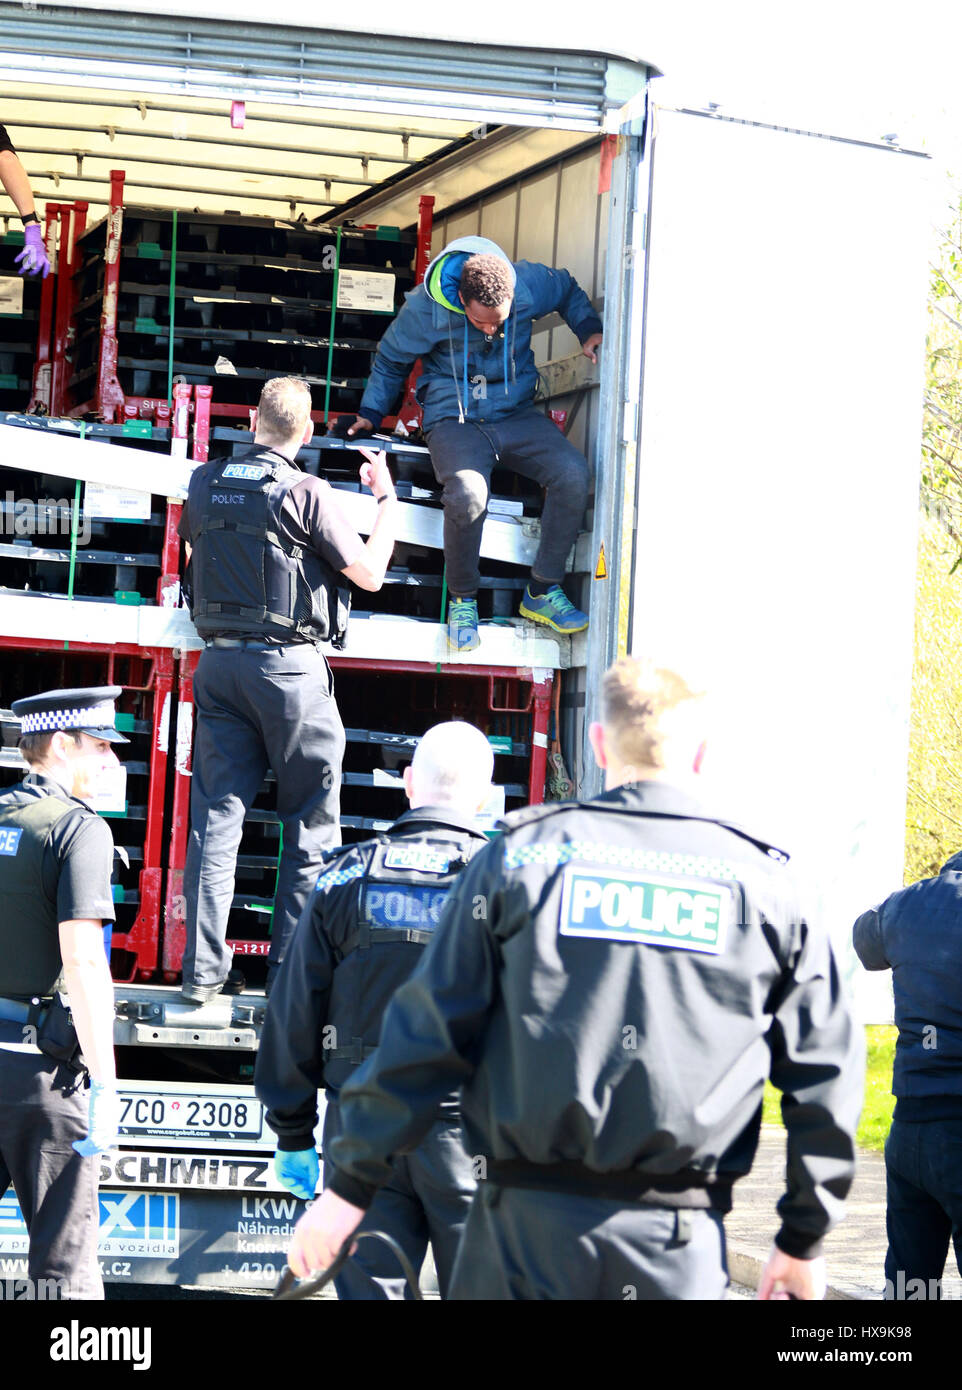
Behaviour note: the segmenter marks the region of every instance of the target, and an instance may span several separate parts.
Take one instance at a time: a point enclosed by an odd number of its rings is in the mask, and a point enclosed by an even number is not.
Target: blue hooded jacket
[[[525,261],[513,264],[495,242],[471,235],[451,242],[429,265],[423,282],[407,294],[406,302],[380,342],[358,413],[377,428],[395,405],[413,364],[420,356],[423,370],[415,393],[423,408],[423,425],[426,432],[443,419],[496,421],[532,405],[537,385],[537,371],[531,346],[532,321],[557,311],[582,343],[603,327],[586,294],[567,271]],[[465,259],[479,253],[495,254],[507,262],[515,284],[511,313],[498,334],[489,339],[469,323],[458,300],[458,284]]]
[[[895,1021],[898,1027],[892,1090],[897,1099],[895,1118],[906,1121],[962,1118],[962,853],[950,857],[937,877],[923,880],[891,894],[879,907],[865,912],[854,925],[853,939],[856,952],[866,970],[893,970]]]

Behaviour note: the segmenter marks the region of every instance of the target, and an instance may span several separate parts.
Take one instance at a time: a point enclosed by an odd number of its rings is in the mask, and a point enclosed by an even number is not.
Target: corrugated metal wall
[[[531,260],[567,269],[575,277],[603,317],[608,221],[608,194],[598,194],[601,142],[593,142],[589,147],[569,155],[471,203],[440,212],[435,221],[432,254],[460,235],[482,235],[496,241],[513,260]],[[596,387],[580,394],[561,397],[552,400],[550,406],[574,412],[568,438],[594,463],[599,391]],[[537,365],[572,355],[579,348],[577,340],[558,315],[551,315],[537,325],[532,341]]]

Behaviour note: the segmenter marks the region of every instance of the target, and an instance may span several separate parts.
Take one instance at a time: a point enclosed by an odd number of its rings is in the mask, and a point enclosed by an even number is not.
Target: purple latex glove
[[[40,226],[36,223],[28,223],[24,228],[25,244],[24,249],[15,260],[15,264],[20,267],[20,274],[36,275],[41,272],[44,279],[49,275],[50,264],[46,251]]]

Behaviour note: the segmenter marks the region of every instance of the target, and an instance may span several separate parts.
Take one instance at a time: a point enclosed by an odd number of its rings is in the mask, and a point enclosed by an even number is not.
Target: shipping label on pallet
[[[395,308],[395,293],[396,277],[392,274],[369,271],[361,272],[341,269],[338,279],[337,309],[371,310],[394,314]]]
[[[149,520],[151,515],[151,493],[135,489],[113,486],[97,482],[88,482],[85,491],[84,510],[87,517],[91,519],[120,520],[132,521]]]
[[[20,276],[0,277],[0,315],[23,316],[23,300],[24,282]]]

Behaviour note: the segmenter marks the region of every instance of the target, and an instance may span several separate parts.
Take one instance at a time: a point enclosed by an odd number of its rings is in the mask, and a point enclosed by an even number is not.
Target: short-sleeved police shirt
[[[38,797],[51,795],[76,804],[52,829],[42,863],[42,889],[48,899],[56,903],[57,921],[88,920],[114,921],[116,917],[110,884],[114,854],[113,839],[108,825],[82,802],[72,797],[54,780],[32,772],[24,780],[20,789]]]

